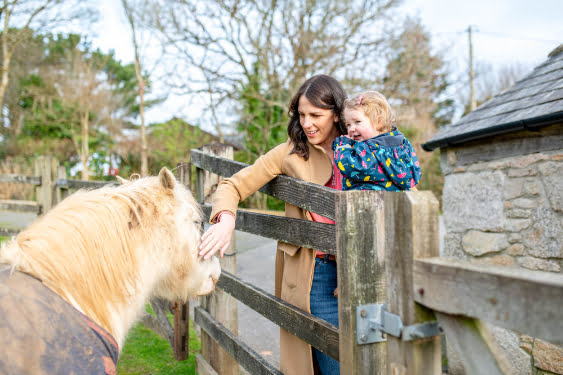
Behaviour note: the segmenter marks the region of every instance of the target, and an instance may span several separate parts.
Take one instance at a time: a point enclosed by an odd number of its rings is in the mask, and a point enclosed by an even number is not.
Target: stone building
[[[455,123],[440,129],[436,135],[422,146],[427,152],[439,147],[444,183],[442,202],[443,218],[446,231],[444,235],[444,255],[478,262],[559,273],[563,273],[563,44],[549,54],[548,59],[510,89],[496,96]],[[563,349],[541,340],[519,335],[500,329],[494,329],[501,345],[520,374],[563,374]],[[464,373],[451,360],[451,373]]]

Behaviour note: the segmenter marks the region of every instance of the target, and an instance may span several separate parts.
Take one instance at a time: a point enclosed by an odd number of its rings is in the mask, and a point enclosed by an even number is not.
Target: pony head
[[[9,263],[16,269],[33,275],[74,306],[106,329],[121,343],[128,329],[142,312],[147,301],[152,297],[184,301],[195,296],[210,293],[221,273],[217,257],[206,260],[198,256],[202,221],[201,209],[189,190],[177,182],[170,170],[163,168],[157,176],[136,179],[117,186],[107,186],[99,189],[74,193],[37,220],[0,250],[0,262]]]

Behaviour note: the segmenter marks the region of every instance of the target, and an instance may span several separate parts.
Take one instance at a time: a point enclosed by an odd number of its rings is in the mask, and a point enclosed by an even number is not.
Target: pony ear
[[[164,167],[160,170],[159,175],[159,180],[161,184],[164,188],[170,189],[174,189],[175,185],[176,182],[175,177],[166,167]]]
[[[117,180],[120,184],[124,184],[128,181],[123,178],[117,175],[115,176]]]

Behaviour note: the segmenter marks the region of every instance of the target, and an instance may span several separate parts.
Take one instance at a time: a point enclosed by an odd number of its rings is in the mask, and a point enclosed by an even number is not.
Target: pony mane
[[[83,307],[82,312],[109,330],[110,324],[109,317],[111,313],[108,301],[125,304],[127,297],[141,292],[136,288],[140,264],[148,260],[135,250],[141,248],[153,252],[162,237],[172,235],[169,231],[157,229],[170,227],[163,224],[173,222],[174,196],[160,185],[157,177],[149,177],[118,186],[107,186],[96,190],[78,191],[61,202],[44,216],[39,218],[13,240],[2,246],[0,250],[0,262],[9,263],[16,269],[37,277],[69,303]]]

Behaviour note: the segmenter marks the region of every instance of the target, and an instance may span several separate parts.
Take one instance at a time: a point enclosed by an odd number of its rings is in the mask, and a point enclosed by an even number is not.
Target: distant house
[[[445,127],[423,145],[424,150],[440,149],[442,171],[445,177],[442,201],[443,217],[446,230],[444,238],[444,255],[486,263],[561,273],[563,264],[563,44],[550,53],[548,59],[510,89],[496,96],[455,123]],[[521,337],[511,332],[499,330],[498,335],[502,336],[503,346],[521,374],[537,374],[539,369],[563,375],[563,349],[531,337]]]

